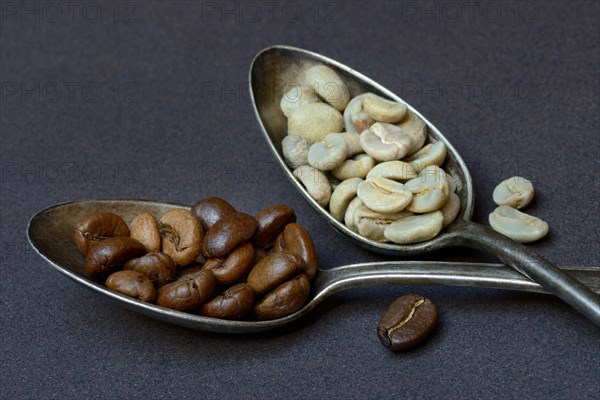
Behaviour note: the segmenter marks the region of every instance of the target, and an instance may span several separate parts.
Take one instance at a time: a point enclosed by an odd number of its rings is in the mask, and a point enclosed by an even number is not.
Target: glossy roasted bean
[[[190,264],[197,258],[200,253],[203,236],[203,231],[199,221],[191,212],[183,209],[174,209],[162,216],[160,220],[161,227],[162,247],[162,251],[171,257],[177,266],[184,266]]]
[[[252,242],[257,246],[265,248],[271,246],[276,237],[281,233],[287,224],[296,222],[296,215],[293,209],[286,205],[274,205],[265,208],[255,215],[255,218],[257,222],[257,229],[252,238]]]
[[[238,212],[229,215],[216,222],[206,233],[202,246],[202,254],[208,258],[219,258],[224,256],[229,253],[232,249],[241,243],[250,239],[256,231],[258,223],[255,218],[245,213]]]
[[[159,289],[156,304],[160,306],[182,311],[188,311],[196,309],[203,305],[214,294],[215,284],[215,279],[211,271],[207,270],[201,270],[163,286]]]
[[[200,200],[192,207],[191,212],[196,216],[200,223],[204,232],[206,233],[210,227],[222,218],[235,213],[236,211],[234,207],[222,198],[214,197],[209,197]]]
[[[254,313],[259,320],[264,320],[280,318],[290,314],[300,309],[307,299],[310,289],[309,279],[306,275],[301,274],[277,287],[256,304],[254,308]]]
[[[204,265],[204,268],[211,270],[217,283],[227,285],[241,280],[249,270],[253,267],[254,255],[254,246],[249,242],[244,242],[235,248],[224,258],[209,258]]]
[[[103,240],[89,249],[86,256],[85,269],[92,279],[104,281],[109,275],[119,269],[128,261],[134,258],[143,256],[146,252],[145,246],[137,240],[129,237],[119,237],[115,236]]]
[[[431,334],[436,325],[438,317],[437,307],[429,300],[420,295],[410,294],[401,297],[392,303],[386,311],[379,322],[377,328],[377,335],[382,344],[393,351],[401,351],[413,348],[420,343]]]
[[[89,215],[81,220],[75,230],[74,235],[75,241],[78,248],[85,255],[91,246],[107,238],[117,236],[129,236],[130,232],[128,227],[124,220],[119,216],[113,213],[103,212]]]
[[[156,287],[160,287],[174,280],[176,273],[176,267],[174,262],[170,256],[160,252],[152,252],[140,257],[129,260],[124,266],[124,270],[136,271],[143,274],[149,278]]]
[[[161,240],[160,231],[155,217],[151,214],[146,212],[138,215],[131,223],[130,236],[138,240],[143,243],[149,252],[158,252],[161,248]]]
[[[318,266],[317,256],[314,244],[312,239],[308,232],[300,224],[292,223],[287,225],[281,234],[277,238],[273,247],[273,253],[287,252],[299,257],[303,260],[303,269],[305,274],[311,279],[315,276]]]
[[[117,271],[110,275],[104,284],[110,289],[125,295],[131,297],[148,302],[154,302],[156,295],[156,290],[154,285],[150,279],[144,274],[134,271]]]
[[[276,252],[269,255],[259,262],[251,271],[246,281],[250,285],[257,295],[261,295],[270,291],[282,283],[303,271],[304,265],[304,261],[298,256],[285,252]]]
[[[200,314],[208,317],[232,320],[240,320],[249,312],[252,307],[254,300],[254,292],[250,286],[245,283],[240,283],[229,288],[221,294],[202,306]]]

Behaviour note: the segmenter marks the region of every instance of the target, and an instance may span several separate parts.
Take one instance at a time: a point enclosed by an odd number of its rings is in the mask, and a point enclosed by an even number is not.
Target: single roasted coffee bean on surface
[[[117,271],[110,275],[104,284],[110,289],[133,298],[148,302],[154,302],[156,295],[156,290],[154,285],[146,275],[135,271]]]
[[[420,343],[431,334],[437,324],[438,316],[437,307],[428,299],[416,294],[409,294],[399,298],[390,305],[382,317],[377,326],[377,335],[382,344],[393,351],[402,351],[411,349]]]
[[[160,287],[174,280],[176,273],[176,266],[171,257],[166,254],[159,252],[151,252],[141,257],[132,259],[126,262],[123,268],[124,270],[140,272],[149,278],[156,287]]]
[[[239,244],[250,239],[256,231],[258,224],[255,218],[245,213],[237,212],[235,214],[231,214],[224,217],[217,221],[207,232],[202,243],[202,253],[206,258],[222,257],[229,253],[235,247]]]
[[[86,256],[85,269],[92,279],[103,281],[112,273],[123,267],[126,262],[134,258],[140,257],[146,254],[146,247],[138,240],[128,237],[115,236],[106,239],[91,247]]]
[[[201,307],[200,314],[208,317],[233,320],[238,320],[243,318],[252,308],[254,300],[254,292],[248,284],[244,283],[240,283],[229,288]]]
[[[117,236],[122,237],[126,237],[130,235],[129,229],[125,221],[119,216],[113,213],[107,212],[101,212],[84,217],[79,223],[75,230],[74,235],[75,241],[78,248],[85,255],[90,247],[99,242],[107,238]]]

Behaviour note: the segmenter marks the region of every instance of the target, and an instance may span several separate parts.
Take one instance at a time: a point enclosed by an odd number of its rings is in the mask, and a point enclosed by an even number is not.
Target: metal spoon
[[[106,296],[110,300],[126,308],[160,320],[200,330],[231,333],[247,333],[269,330],[285,325],[305,315],[325,299],[335,293],[346,289],[377,284],[429,285],[433,284],[486,287],[545,293],[544,288],[502,264],[479,264],[440,262],[414,262],[408,261],[365,263],[334,268],[319,271],[311,283],[312,288],[307,303],[298,311],[284,318],[266,321],[231,321],[211,318],[172,310],[124,296],[90,280],[84,269],[84,257],[77,248],[73,239],[73,231],[82,217],[95,212],[113,212],[123,217],[128,224],[141,212],[149,212],[158,217],[175,208],[190,208],[175,204],[138,200],[96,200],[60,204],[44,209],[31,218],[28,227],[28,236],[30,243],[40,256],[60,272],[86,287]],[[600,270],[582,269],[568,269],[568,273],[600,293]]]
[[[429,137],[444,143],[447,148],[447,157],[444,167],[459,182],[457,193],[461,201],[461,210],[456,220],[434,239],[411,245],[403,245],[376,242],[357,234],[335,219],[309,195],[303,186],[294,178],[281,153],[281,143],[287,132],[287,120],[280,108],[280,102],[283,92],[302,82],[303,71],[316,64],[327,65],[338,73],[347,86],[352,97],[365,92],[371,92],[396,101],[406,102],[379,84],[345,65],[313,52],[288,46],[273,46],[260,51],[253,61],[249,74],[251,97],[257,119],[272,152],[288,178],[315,210],[340,233],[365,248],[375,252],[403,256],[422,253],[450,246],[463,246],[475,248],[497,256],[505,263],[541,285],[550,292],[556,295],[600,326],[600,297],[527,247],[508,238],[487,227],[471,222],[474,203],[474,192],[471,177],[467,167],[457,151],[435,126],[408,104],[408,108],[417,115],[427,124]]]

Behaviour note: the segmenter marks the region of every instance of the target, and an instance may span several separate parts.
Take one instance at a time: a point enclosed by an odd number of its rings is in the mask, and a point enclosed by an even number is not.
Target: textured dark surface
[[[547,238],[531,247],[558,265],[599,266],[599,141],[600,3],[592,1],[502,2],[274,2],[158,1],[57,3],[1,1],[1,209],[0,398],[334,398],[600,398],[600,330],[560,301],[548,296],[455,287],[376,287],[350,291],[329,299],[310,316],[285,329],[261,335],[231,336],[203,333],[155,321],[117,307],[52,270],[27,245],[25,230],[29,218],[39,210],[57,202],[94,198],[145,198],[191,204],[205,196],[223,196],[239,209],[253,214],[266,204],[286,203],[296,208],[298,219],[314,236],[322,268],[384,258],[357,248],[327,227],[278,171],[259,132],[247,94],[247,73],[254,54],[272,44],[288,44],[310,49],[345,63],[383,84],[421,110],[454,144],[470,167],[477,193],[475,221],[485,223],[493,205],[491,194],[496,183],[517,173],[534,181],[537,196],[527,211],[547,221],[552,229]],[[415,291],[439,305],[440,325],[435,335],[417,350],[393,355],[380,344],[375,333],[377,321],[394,298]],[[435,260],[495,260],[470,250],[450,249],[418,257]]]

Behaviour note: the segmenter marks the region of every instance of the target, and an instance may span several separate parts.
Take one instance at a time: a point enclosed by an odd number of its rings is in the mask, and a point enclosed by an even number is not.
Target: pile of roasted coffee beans
[[[75,228],[74,238],[78,248],[86,256],[85,270],[94,281],[105,282],[107,287],[122,294],[164,307],[221,319],[239,320],[254,319],[262,320],[275,319],[291,314],[303,306],[309,294],[310,282],[317,272],[317,259],[314,244],[307,231],[297,223],[294,210],[286,205],[269,206],[253,216],[238,211],[225,200],[214,196],[198,201],[190,210],[174,209],[162,215],[140,214],[132,220],[129,226],[119,215],[103,212],[85,216]]]

